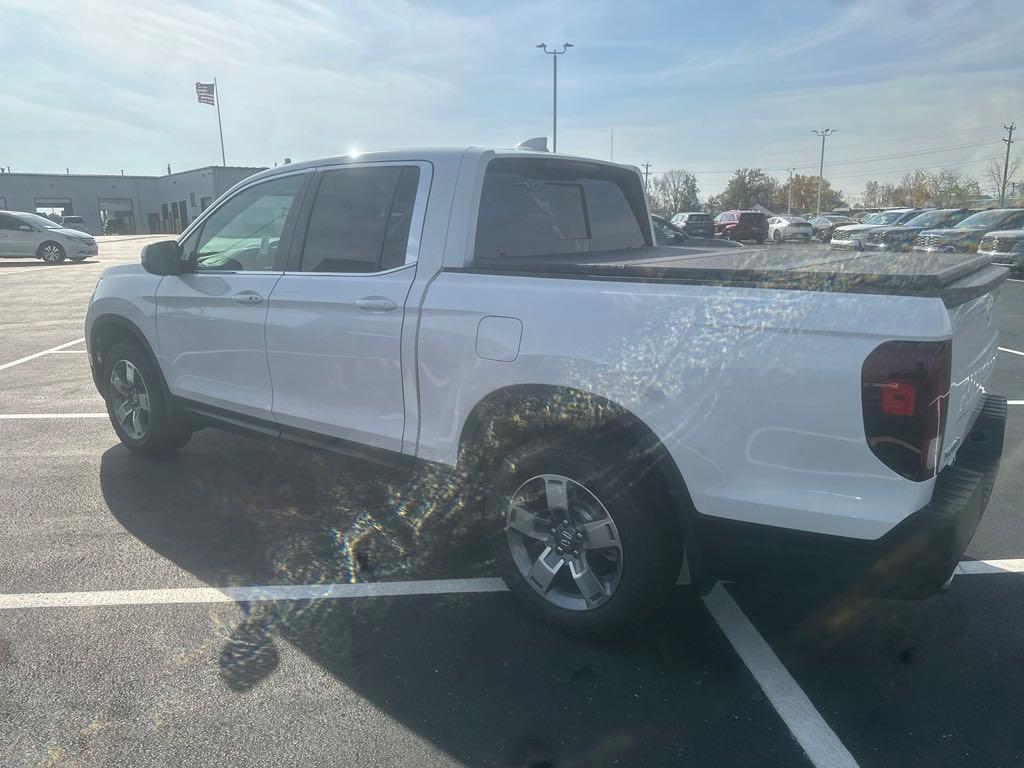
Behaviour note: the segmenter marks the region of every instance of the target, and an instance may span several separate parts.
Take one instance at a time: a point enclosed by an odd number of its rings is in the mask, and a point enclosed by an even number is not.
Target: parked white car
[[[810,222],[802,217],[790,215],[778,215],[768,219],[770,239],[777,244],[788,240],[797,241],[810,241],[812,236],[812,226]]]
[[[66,228],[45,217],[30,213],[13,211],[0,211],[0,258],[38,258],[47,263],[56,264],[66,259],[79,262],[98,253],[97,241],[89,234]]]
[[[145,246],[141,263],[106,270],[90,303],[84,329],[93,376],[120,441],[139,455],[172,453],[203,425],[243,429],[381,462],[447,472],[445,505],[456,491],[496,534],[498,566],[513,592],[538,615],[569,633],[598,633],[633,622],[673,588],[684,560],[699,590],[757,565],[781,544],[789,562],[802,550],[822,575],[856,580],[860,589],[903,598],[930,595],[949,580],[984,511],[1002,450],[1005,400],[987,392],[998,343],[994,309],[1007,270],[977,256],[857,254],[839,261],[815,250],[661,248],[656,245],[638,169],[539,151],[470,149],[372,153],[283,166],[260,173],[233,187],[175,240]]]

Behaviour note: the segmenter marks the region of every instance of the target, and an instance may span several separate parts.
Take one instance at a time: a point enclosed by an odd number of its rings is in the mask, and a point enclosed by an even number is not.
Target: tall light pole
[[[568,48],[574,47],[572,43],[565,42],[560,50],[548,50],[546,43],[538,44],[536,47],[540,49],[546,54],[553,56],[553,113],[552,117],[553,121],[552,136],[552,152],[557,152],[557,66],[558,56],[565,54]]]
[[[1004,129],[1008,132],[1007,138],[1001,139],[1007,146],[1002,177],[1002,183],[1000,187],[1000,192],[999,205],[1003,206],[1005,202],[1006,190],[1008,179],[1008,168],[1011,148],[1013,141],[1013,134],[1015,130],[1015,123],[1011,122],[1011,125],[1004,125]]]
[[[789,173],[788,191],[788,195],[787,214],[792,214],[792,196],[793,198],[792,190],[793,176],[796,169],[788,169]]]
[[[812,130],[812,132],[821,137],[822,141],[821,150],[821,156],[819,168],[819,174],[817,196],[816,215],[820,215],[821,209],[821,198],[822,186],[823,166],[825,142],[826,137],[836,132],[836,129],[827,128],[822,130]]]

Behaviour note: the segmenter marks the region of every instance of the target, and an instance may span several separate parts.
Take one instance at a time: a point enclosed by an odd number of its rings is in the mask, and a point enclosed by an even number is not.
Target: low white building
[[[178,233],[214,200],[239,181],[263,169],[256,167],[211,166],[162,176],[148,176],[5,173],[0,174],[0,209],[33,212],[57,218],[69,215],[83,216],[91,234],[102,234],[109,221],[112,229],[125,234]]]

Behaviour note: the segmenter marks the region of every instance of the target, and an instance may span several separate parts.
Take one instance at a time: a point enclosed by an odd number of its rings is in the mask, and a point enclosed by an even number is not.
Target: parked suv
[[[894,209],[878,213],[868,214],[862,223],[841,226],[834,228],[831,242],[831,248],[860,250],[864,249],[870,233],[880,226],[893,225],[899,225],[907,222],[929,209],[924,209],[904,208],[906,209]]]
[[[64,228],[73,230],[88,234],[88,224],[82,216],[73,215],[63,216],[60,223]]]
[[[759,243],[763,243],[768,239],[769,229],[767,218],[762,212],[749,210],[731,210],[719,213],[714,222],[716,236],[738,241],[747,240],[754,240]]]
[[[38,258],[47,263],[56,264],[68,259],[75,262],[79,262],[98,253],[97,241],[85,232],[68,229],[46,217],[31,213],[3,210],[0,214],[0,258]]]
[[[859,223],[850,217],[844,215],[834,214],[821,214],[808,219],[812,227],[812,238],[824,243],[828,243],[831,239],[833,231],[836,227],[845,225]]]
[[[923,230],[935,228],[952,227],[974,212],[968,209],[938,209],[921,213],[901,225],[881,226],[870,230],[865,243],[866,248],[872,250],[895,252],[906,252],[911,250],[918,235]]]
[[[999,230],[986,233],[982,239],[977,254],[989,257],[993,263],[1007,265],[1016,271],[1024,270],[1024,228],[1017,229]]]
[[[701,212],[684,212],[675,214],[671,220],[671,224],[679,228],[689,235],[696,237],[714,237],[715,231],[714,222],[712,218],[709,214]]]
[[[971,253],[977,251],[984,235],[992,231],[1024,227],[1024,209],[992,209],[976,213],[964,219],[951,228],[923,230],[917,238],[913,250],[931,252],[954,252]]]
[[[693,237],[679,227],[663,217],[652,214],[651,219],[657,245],[666,246],[694,248],[743,248],[742,243],[707,237]]]

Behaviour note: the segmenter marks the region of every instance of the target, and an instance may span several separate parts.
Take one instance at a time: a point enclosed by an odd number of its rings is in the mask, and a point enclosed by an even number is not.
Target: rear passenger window
[[[650,229],[640,223],[646,220],[642,189],[635,173],[619,168],[589,163],[527,158],[498,158],[489,163],[484,180],[478,218],[474,259],[486,260],[539,257],[618,250],[650,245]]]
[[[382,271],[404,265],[414,203],[419,179],[419,168],[414,166],[381,166],[337,169],[323,173],[307,228],[301,263],[302,272],[365,273]]]

